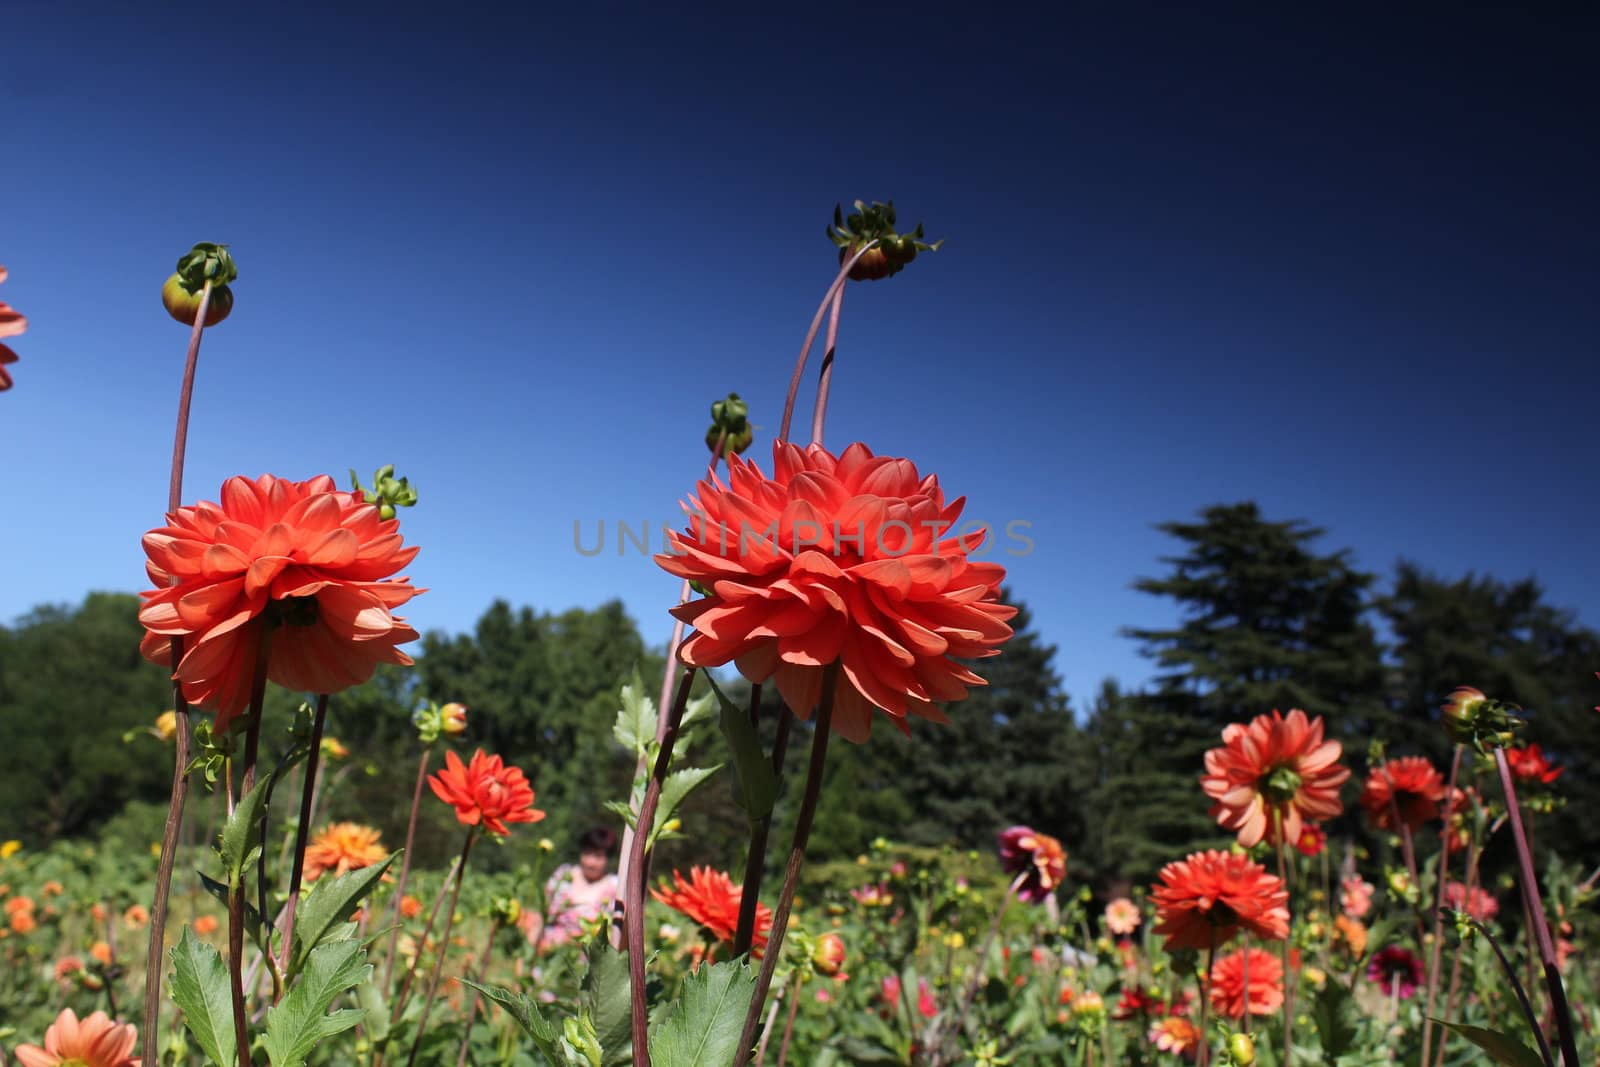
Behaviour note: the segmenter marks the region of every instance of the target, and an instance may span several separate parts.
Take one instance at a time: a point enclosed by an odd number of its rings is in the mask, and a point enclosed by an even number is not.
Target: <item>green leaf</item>
[[[708,768],[688,768],[673,772],[664,781],[654,818],[654,822],[647,845],[653,848],[664,827],[692,790],[721,769],[721,764]]]
[[[621,705],[613,729],[614,736],[623,747],[633,752],[636,758],[643,757],[655,739],[658,717],[654,703],[646,693],[644,684],[636,667],[631,681],[620,688]]]
[[[368,980],[372,971],[363,944],[355,939],[321,945],[310,952],[302,976],[280,1003],[269,1009],[266,1022],[265,1046],[270,1063],[275,1067],[302,1067],[309,1053],[321,1042],[361,1023],[366,1015],[362,1010],[348,1008],[328,1014],[328,1009],[337,998],[352,988]]]
[[[382,862],[332,879],[319,880],[314,889],[297,904],[294,954],[291,961],[290,975],[297,973],[311,951],[327,938],[330,931],[350,918],[362,900],[377,884],[385,871],[404,850],[394,852]]]
[[[1489,1054],[1495,1063],[1508,1067],[1547,1067],[1540,1055],[1512,1036],[1495,1030],[1434,1019],[1440,1025],[1444,1026],[1470,1041]]]
[[[1310,1012],[1326,1060],[1332,1060],[1354,1049],[1357,1036],[1357,1026],[1353,1017],[1353,997],[1349,989],[1337,982],[1331,980],[1316,997]]]
[[[179,943],[169,951],[175,969],[169,976],[170,995],[183,1013],[185,1023],[211,1062],[219,1067],[229,1067],[236,1062],[237,1051],[234,1037],[230,979],[218,950],[194,936],[192,930],[186,927]]]
[[[570,1062],[561,1048],[561,1030],[543,1016],[535,1002],[523,994],[496,987],[488,987],[463,978],[461,983],[478,991],[491,1001],[503,1007],[536,1044],[544,1055],[555,1064],[564,1064]]]
[[[243,908],[245,929],[254,944],[259,948],[264,948],[261,917],[256,907],[246,901]],[[197,871],[204,889],[223,904],[225,909],[228,905],[229,890],[227,886]]]
[[[651,1060],[655,1067],[725,1067],[733,1061],[738,1050],[745,1015],[754,992],[757,974],[746,964],[729,961],[709,966],[704,965],[684,981],[675,1009],[650,1039]]]
[[[385,1040],[389,1032],[390,1009],[386,998],[375,982],[367,981],[357,987],[357,997],[365,1017],[363,1024],[370,1039],[375,1045]]]
[[[260,846],[267,791],[274,776],[268,773],[237,803],[233,812],[228,818],[221,835],[219,849],[230,886],[241,884],[242,872],[252,857],[254,850]]]
[[[632,807],[620,801],[611,800],[604,802],[604,807],[620,817],[631,830],[636,826],[637,817]]]
[[[612,947],[603,935],[591,941],[585,952],[588,968],[582,983],[583,1003],[593,1023],[596,1037],[602,1051],[602,1067],[622,1067],[633,1063],[631,1024],[631,989],[627,954]]]
[[[752,823],[770,817],[778,794],[778,780],[770,761],[763,750],[758,736],[746,713],[731,702],[707,674],[707,678],[721,706],[720,725],[732,751],[737,779],[735,798]]]

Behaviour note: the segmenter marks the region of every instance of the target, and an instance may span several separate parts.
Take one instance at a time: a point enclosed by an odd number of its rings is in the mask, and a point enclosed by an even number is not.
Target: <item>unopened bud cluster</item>
[[[1482,753],[1516,744],[1516,732],[1523,724],[1519,706],[1489,698],[1477,688],[1459,687],[1451,693],[1445,704],[1441,706],[1441,721],[1449,737],[1456,743],[1470,745]]]

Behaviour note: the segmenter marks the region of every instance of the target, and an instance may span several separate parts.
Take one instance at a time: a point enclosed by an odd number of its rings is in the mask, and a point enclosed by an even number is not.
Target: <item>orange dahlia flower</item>
[[[1545,784],[1551,784],[1564,773],[1565,768],[1555,765],[1543,752],[1540,745],[1535,742],[1521,748],[1508,747],[1504,750],[1507,761],[1514,776],[1520,782],[1537,782]]]
[[[379,843],[380,831],[374,828],[351,822],[333,823],[315,835],[307,847],[304,859],[303,876],[306,882],[316,881],[323,873],[331,871],[337,876],[368,867],[385,859],[389,854],[387,849]]]
[[[1209,993],[1212,1006],[1218,1013],[1227,1018],[1243,1018],[1247,1006],[1251,1015],[1271,1015],[1281,1007],[1284,997],[1282,964],[1278,955],[1252,946],[1247,950],[1241,949],[1217,960],[1212,970]],[[1248,990],[1245,985],[1246,951],[1248,951]]]
[[[1192,1058],[1199,1046],[1202,1036],[1197,1026],[1182,1016],[1170,1016],[1158,1020],[1150,1027],[1149,1039],[1159,1051],[1168,1052],[1186,1058]]]
[[[140,1059],[132,1054],[138,1032],[133,1024],[116,1024],[104,1012],[98,1011],[80,1021],[72,1009],[65,1009],[46,1030],[43,1047],[22,1044],[15,1049],[15,1056],[21,1067],[139,1067]]]
[[[1129,935],[1141,924],[1143,917],[1140,908],[1131,900],[1125,897],[1118,897],[1109,902],[1105,909],[1103,918],[1104,924],[1111,933],[1121,936]]]
[[[1410,756],[1386,761],[1370,770],[1359,802],[1377,828],[1397,831],[1393,813],[1398,810],[1401,822],[1413,832],[1440,815],[1441,803],[1446,797],[1446,784],[1442,775],[1425,757]]]
[[[1186,859],[1168,864],[1160,871],[1151,895],[1158,912],[1154,932],[1166,938],[1167,949],[1203,949],[1224,942],[1243,929],[1269,941],[1286,938],[1289,924],[1288,895],[1284,882],[1244,855],[1212,850],[1190,854]]]
[[[500,756],[488,756],[479,748],[466,765],[453,751],[446,753],[446,768],[429,778],[430,787],[438,798],[455,808],[458,821],[469,826],[481,825],[490,832],[502,836],[509,834],[509,824],[537,822],[545,818],[545,812],[532,807],[536,795],[519,768],[505,766]]]
[[[736,935],[742,896],[742,886],[737,886],[726,873],[706,867],[693,867],[687,881],[678,870],[673,872],[674,888],[650,888],[655,899],[681,913],[711,934],[715,940],[731,943]],[[771,909],[758,902],[751,956],[758,958],[763,954],[773,922]]]
[[[1060,886],[1066,874],[1066,852],[1058,839],[1024,826],[1013,826],[998,834],[999,859],[1003,868],[1008,874],[1023,876],[1016,890],[1018,897],[1033,903],[1043,902]]]
[[[842,667],[834,696],[832,729],[853,742],[867,740],[875,707],[904,731],[908,713],[937,722],[948,721],[934,703],[962,700],[983,679],[956,661],[994,656],[1013,631],[1006,623],[1017,610],[998,601],[1004,568],[968,558],[987,536],[983,529],[944,538],[960,517],[964,499],[947,502],[935,476],[922,476],[910,460],[876,456],[859,442],[836,457],[817,444],[805,449],[781,441],[774,445],[774,475],[769,478],[752,462],[730,455],[728,480],[701,481],[685,506],[690,526],[671,535],[671,551],[655,558],[666,571],[695,582],[709,594],[672,610],[697,631],[679,648],[682,661],[698,668],[734,663],[743,676],[758,683],[772,680],[790,708],[804,719],[818,706],[825,667],[836,662]]]
[[[190,703],[216,709],[218,730],[248,706],[255,662],[263,634],[270,633],[268,678],[291,690],[333,693],[368,680],[379,663],[406,665],[413,661],[395,646],[419,637],[394,611],[418,593],[405,578],[389,579],[416,556],[416,547],[403,547],[397,520],[383,520],[359,493],[338,491],[328,475],[299,482],[264,475],[256,480],[234,476],[222,486],[221,503],[202,502],[167,515],[167,523],[144,536],[148,575],[157,588],[146,592],[139,616],[148,632],[140,649],[150,661],[170,663],[170,638],[184,636],[187,647],[176,674]]]
[[[27,329],[27,319],[6,303],[0,300],[0,338],[19,335]],[[13,382],[8,371],[5,369],[6,365],[16,362],[18,358],[14,351],[7,345],[0,343],[0,391],[4,391],[12,387]],[[0,266],[0,282],[5,282],[8,272],[4,266]]]
[[[194,918],[192,925],[195,934],[201,937],[206,937],[216,932],[219,926],[219,921],[212,915],[201,915]]]
[[[1336,740],[1324,740],[1324,722],[1320,716],[1309,718],[1301,709],[1292,709],[1287,717],[1276,711],[1255,717],[1248,725],[1231,724],[1223,730],[1223,746],[1207,751],[1201,786],[1214,803],[1210,812],[1224,829],[1236,831],[1239,843],[1247,849],[1266,839],[1270,844],[1299,842],[1305,822],[1319,822],[1336,816],[1343,810],[1337,793],[1351,772],[1338,764],[1343,749]]]

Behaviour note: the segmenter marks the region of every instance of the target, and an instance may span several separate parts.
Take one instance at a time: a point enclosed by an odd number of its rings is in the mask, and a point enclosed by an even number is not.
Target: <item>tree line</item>
[[[1203,751],[1218,744],[1222,727],[1275,708],[1323,715],[1359,777],[1374,740],[1396,753],[1449,758],[1436,710],[1450,689],[1466,683],[1529,709],[1529,735],[1567,769],[1559,784],[1567,805],[1546,816],[1540,839],[1592,864],[1600,850],[1600,827],[1581,816],[1600,797],[1599,635],[1554,604],[1535,580],[1441,576],[1403,560],[1384,587],[1306,521],[1271,521],[1249,502],[1208,508],[1191,520],[1163,524],[1176,550],[1135,587],[1179,608],[1173,627],[1124,631],[1155,664],[1154,680],[1134,690],[1106,681],[1087,708],[1074,709],[1024,605],[1005,653],[977,666],[990,683],[951,711],[948,727],[916,721],[907,737],[879,718],[869,745],[834,744],[812,841],[819,859],[854,856],[878,836],[914,843],[989,849],[999,828],[1021,821],[1063,838],[1076,875],[1106,886],[1147,880],[1161,864],[1195,847],[1222,842],[1197,783]],[[336,698],[328,730],[353,750],[325,812],[379,825],[390,842],[402,839],[420,752],[409,715],[420,700],[460,701],[471,709],[468,745],[480,744],[525,768],[549,817],[539,831],[565,848],[583,829],[612,820],[603,802],[624,796],[633,767],[611,737],[620,686],[637,672],[653,694],[664,662],[617,602],[552,615],[496,601],[468,634],[426,634],[413,671],[384,669],[369,683]],[[171,701],[162,670],[139,659],[136,597],[97,592],[75,608],[45,606],[0,631],[0,804],[13,836],[36,842],[92,834],[131,805],[159,803],[171,779],[171,749],[142,732]],[[692,798],[684,816],[693,836],[663,844],[660,864],[734,861],[744,839],[743,818],[720,779]],[[426,803],[418,841],[419,863],[441,858],[454,840],[447,813]],[[288,724],[298,696],[276,693],[264,738]],[[807,746],[799,736],[789,749],[787,782],[799,782]],[[728,760],[715,734],[702,740],[701,765]],[[762,718],[770,741],[778,706],[767,691]],[[1333,832],[1363,833],[1349,812]]]

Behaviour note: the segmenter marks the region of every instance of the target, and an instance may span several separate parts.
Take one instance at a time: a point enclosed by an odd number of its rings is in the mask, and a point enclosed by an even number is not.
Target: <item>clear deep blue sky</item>
[[[1539,577],[1554,601],[1600,623],[1594,408],[1600,398],[1595,17],[1518,14],[1180,13],[1097,5],[1038,19],[979,7],[962,22],[812,8],[786,21],[729,9],[713,17],[589,4],[551,17],[456,3],[406,15],[387,5],[334,4],[337,13],[279,14],[9,4],[0,90],[5,162],[0,184],[0,295],[32,318],[0,414],[6,458],[0,481],[0,621],[95,590],[142,587],[140,535],[161,520],[185,330],[165,317],[156,294],[178,255],[199,239],[230,242],[241,268],[235,314],[205,341],[185,496],[214,498],[225,476],[266,471],[297,477],[395,462],[423,494],[402,525],[423,550],[410,573],[431,591],[409,606],[419,628],[465,630],[495,596],[553,611],[621,596],[651,641],[664,642],[677,583],[633,549],[616,555],[615,522],[665,524],[704,463],[708,401],[733,389],[745,394],[767,450],[799,340],[834,267],[822,228],[836,200],[887,198],[949,243],[899,277],[848,291],[827,439],[913,457],[986,521],[1031,521],[1034,550],[1010,571],[1079,703],[1108,675],[1136,684],[1149,670],[1120,627],[1170,622],[1172,609],[1129,588],[1173,547],[1153,526],[1214,503],[1254,497],[1271,518],[1308,518],[1380,574],[1406,555],[1441,571]],[[573,550],[573,523],[607,521],[606,553],[587,559]]]

